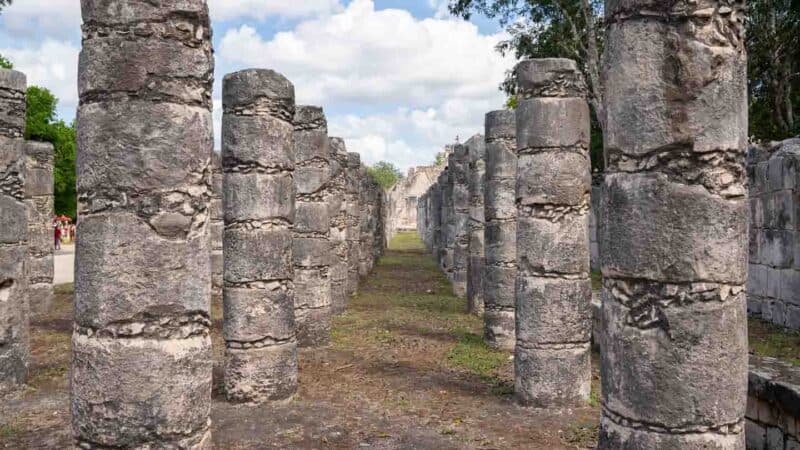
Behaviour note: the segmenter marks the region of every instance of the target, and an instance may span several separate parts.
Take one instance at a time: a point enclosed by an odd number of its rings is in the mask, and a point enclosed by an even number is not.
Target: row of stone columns
[[[743,421],[747,382],[747,344],[745,296],[747,253],[747,203],[742,166],[746,144],[746,59],[742,34],[743,5],[717,1],[687,6],[682,3],[654,10],[647,1],[608,5],[604,81],[607,112],[605,135],[606,180],[601,196],[600,239],[603,282],[600,335],[602,392],[601,448],[744,448]],[[447,167],[419,202],[419,232],[454,285],[454,293],[461,294],[466,280],[468,311],[484,309],[485,341],[493,347],[515,351],[515,392],[521,403],[542,408],[585,405],[590,393],[591,284],[588,228],[591,188],[589,155],[590,117],[584,81],[574,61],[559,59],[522,61],[515,70],[519,103],[515,111],[494,111],[486,116],[485,156],[470,142],[453,146]],[[478,182],[483,190],[484,221],[470,208],[468,238],[464,240],[464,180],[469,180],[470,206],[477,205]],[[471,248],[468,266],[484,264],[483,271],[471,270],[462,278],[464,242]],[[483,226],[484,257],[479,258],[477,229]],[[472,289],[483,283],[482,306]]]

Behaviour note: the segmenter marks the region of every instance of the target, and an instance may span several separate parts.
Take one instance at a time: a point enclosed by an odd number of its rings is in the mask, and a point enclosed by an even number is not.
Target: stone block
[[[113,193],[172,192],[179,187],[196,186],[204,182],[203,178],[210,155],[197,150],[213,148],[212,119],[207,109],[200,107],[140,100],[130,100],[123,102],[82,104],[78,109],[78,121],[77,138],[82,157],[77,159],[77,173],[84,175],[77,178],[78,192],[106,192],[109,186],[115,187]],[[113,196],[111,192],[88,199],[87,207],[92,211],[106,209],[109,204],[123,201],[123,197]],[[104,165],[95,163],[104,160]]]
[[[72,341],[73,362],[70,374],[71,380],[73,417],[80,417],[81,437],[97,445],[112,447],[146,447],[156,441],[161,445],[173,444],[177,447],[190,448],[194,445],[180,446],[180,440],[195,436],[199,439],[208,431],[212,386],[212,360],[211,341],[209,336],[198,336],[177,340],[144,339],[140,338],[122,339],[90,337],[74,333]],[[168,384],[152,380],[169,380]],[[113,405],[113,407],[98,407],[98,405]],[[122,422],[130,426],[119,427]]]
[[[779,296],[783,301],[794,305],[800,307],[800,271],[793,269],[783,269],[781,272],[780,294]]]
[[[775,299],[780,298],[781,288],[781,283],[783,282],[783,278],[781,269],[777,269],[772,267],[767,267],[766,270],[767,274],[766,295],[767,297]]]
[[[604,232],[600,242],[603,273],[607,276],[679,282],[698,280],[736,284],[744,284],[747,274],[747,222],[748,207],[746,200],[726,200],[711,194],[703,187],[672,183],[662,174],[612,174],[606,176],[606,202],[600,222]]]
[[[766,450],[784,450],[784,436],[782,431],[780,428],[772,427],[768,427],[766,433]]]
[[[657,423],[664,427],[677,427],[686,425],[685,411],[692,410],[697,417],[704,417],[707,423],[732,423],[744,416],[748,374],[747,365],[747,315],[743,293],[723,301],[699,302],[677,306],[656,306],[655,315],[663,315],[666,326],[637,327],[631,324],[631,309],[622,305],[604,288],[601,312],[606,339],[603,343],[601,374],[604,405],[612,411],[625,411],[626,417],[635,417],[644,422]]]
[[[770,222],[774,228],[781,230],[796,230],[798,223],[796,213],[796,200],[797,196],[793,191],[784,190],[778,191],[771,194],[773,201],[773,206],[772,213],[774,217]]]
[[[763,298],[754,294],[748,294],[747,301],[748,310],[748,314],[755,316],[760,316],[762,312],[763,306]]]
[[[750,219],[751,217],[750,225],[752,228],[759,229],[765,227],[765,222],[763,200],[763,196],[750,196]]]
[[[518,173],[516,189],[517,204],[522,206],[541,205],[563,205],[578,206],[586,202],[591,188],[591,171],[588,156],[584,151],[545,151],[532,154],[520,154],[518,160]]]
[[[590,266],[590,256],[586,236],[588,228],[588,214],[567,214],[554,221],[549,219],[519,216],[517,220],[517,263],[520,273],[529,275],[536,273],[552,272],[562,274],[588,273]]]
[[[533,277],[519,275],[516,282],[517,301],[516,306],[516,336],[518,343],[526,347],[557,343],[566,343],[589,342],[591,338],[591,284],[589,279],[572,279]]]
[[[516,279],[517,271],[515,267],[506,267],[487,265],[485,269],[484,289],[487,309],[498,308],[507,308],[514,309],[516,302],[515,297],[516,287]]]
[[[277,117],[259,115],[255,116],[236,116],[225,114],[222,121],[222,133],[224,137],[221,144],[222,158],[232,160],[225,164],[231,166],[252,164],[263,167],[276,167],[293,168],[295,159],[293,151],[294,133],[292,124]]]
[[[745,438],[743,430],[726,434],[722,434],[710,431],[697,433],[682,433],[672,434],[659,431],[651,431],[644,428],[625,427],[617,424],[604,416],[601,421],[599,450],[626,449],[670,449],[693,450],[720,449],[744,449],[745,443]]]
[[[485,251],[486,263],[490,265],[501,263],[512,263],[516,262],[517,244],[517,226],[515,221],[509,221],[499,222],[491,221],[486,223],[484,231],[485,241]]]
[[[588,104],[585,99],[576,97],[572,98],[561,98],[539,97],[540,98],[521,99],[516,110],[517,128],[517,145],[520,150],[531,149],[569,147],[587,149],[590,142],[590,114]]]
[[[242,349],[227,348],[224,368],[226,393],[231,401],[245,402],[270,400],[275,401],[284,401],[293,397],[298,388],[297,348],[294,342],[258,348]]]
[[[0,215],[0,244],[13,244],[19,242],[26,241],[28,234],[28,217],[27,208],[24,202],[20,199],[16,199],[7,195],[0,195],[0,211],[3,211]]]
[[[551,407],[555,406],[570,407],[584,406],[588,401],[591,388],[591,356],[590,343],[584,345],[567,349],[533,349],[522,347],[518,344],[515,350],[514,364],[515,368],[515,394],[520,403],[526,406],[541,407]]]
[[[800,330],[800,307],[791,304],[787,305],[786,318],[786,327],[796,330]]]
[[[767,267],[759,264],[750,264],[748,272],[747,289],[748,292],[756,296],[767,296],[767,291],[768,280],[767,271]]]
[[[268,338],[276,340],[288,340],[294,336],[294,296],[292,291],[288,289],[285,283],[275,282],[267,283],[262,289],[229,287],[224,290],[223,304],[225,320],[223,326],[223,335],[226,341],[253,342]]]
[[[608,121],[604,135],[606,150],[636,157],[648,154],[654,150],[690,142],[688,150],[695,152],[708,152],[720,149],[745,149],[747,145],[747,109],[743,93],[747,91],[747,83],[745,55],[734,46],[720,46],[709,52],[702,39],[693,39],[691,33],[677,34],[673,32],[674,25],[670,22],[642,20],[630,20],[608,25],[604,58],[608,63],[604,75],[605,97],[611,99],[607,107]],[[691,64],[692,70],[680,77],[672,70],[665,70],[663,62],[675,59]],[[674,89],[681,89],[680,116],[675,115]]]
[[[310,237],[301,237],[296,235],[292,242],[293,254],[293,258],[295,267],[308,267],[329,266],[331,262],[331,244],[329,240],[324,238]],[[356,253],[354,261],[358,261],[360,257],[360,253]]]
[[[301,195],[318,193],[325,188],[330,178],[329,167],[306,166],[296,167],[294,178],[297,191],[297,194]]]
[[[746,448],[750,450],[766,450],[766,431],[764,427],[757,423],[749,419],[749,415],[745,423],[746,444]]]
[[[330,231],[330,221],[327,204],[319,202],[312,202],[298,201],[296,205],[296,212],[294,226],[294,232],[297,234],[306,234],[327,235]]]
[[[210,280],[209,242],[205,234],[193,236],[186,240],[173,240],[153,235],[153,228],[134,214],[95,214],[81,218],[78,224],[77,236],[91,236],[92,239],[80,240],[76,249],[75,320],[78,325],[99,328],[115,323],[134,321],[142,317],[163,317],[165,310],[171,315],[195,314],[199,311],[208,311],[211,283],[192,283],[190,279]]]
[[[291,222],[295,214],[294,191],[293,179],[290,173],[272,174],[267,174],[256,172],[243,173],[239,172],[225,173],[225,184],[229,187],[224,190],[224,198],[225,210],[224,219],[226,223],[231,224],[248,220],[263,221],[276,219]]]
[[[288,228],[262,229],[249,229],[236,228],[225,230],[223,241],[225,259],[224,278],[227,283],[247,283],[251,282],[292,279],[292,239],[291,232]]]

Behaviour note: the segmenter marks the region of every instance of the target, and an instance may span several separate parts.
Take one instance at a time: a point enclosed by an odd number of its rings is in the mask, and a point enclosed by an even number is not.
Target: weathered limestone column
[[[469,192],[467,175],[469,152],[467,145],[457,144],[454,148],[453,156],[450,160],[450,175],[452,187],[452,220],[453,224],[452,249],[452,274],[453,294],[461,298],[466,298],[467,282],[467,274],[469,251],[469,235],[468,231],[469,209]]]
[[[216,153],[212,153],[212,188],[210,206],[210,224],[209,228],[210,248],[212,279],[212,297],[217,299],[221,298],[223,290],[224,282],[223,269],[224,265],[223,258],[223,235],[224,225],[223,198],[223,173],[221,156]]]
[[[327,191],[330,178],[330,162],[326,120],[322,108],[311,106],[299,106],[295,115],[295,133],[296,165],[295,176],[296,198],[296,217],[293,236],[295,295],[295,317],[297,329],[297,338],[299,346],[317,346],[330,343],[332,306],[330,268],[331,256],[329,206],[327,202]]]
[[[25,195],[28,214],[28,300],[32,314],[40,314],[49,311],[52,305],[54,269],[53,261],[54,245],[54,231],[52,223],[54,214],[54,180],[53,176],[54,162],[54,146],[49,143],[29,141],[26,145],[26,156]]]
[[[345,199],[347,195],[347,156],[346,145],[343,139],[333,136],[329,139],[330,161],[330,175],[328,209],[330,224],[330,241],[333,255],[330,268],[332,313],[339,314],[345,311],[348,303],[347,285],[348,271],[347,216]]]
[[[486,145],[485,228],[485,240],[484,297],[485,304],[484,323],[484,338],[487,344],[495,348],[511,351],[515,349],[515,285],[517,272],[516,261],[516,220],[517,212],[515,200],[516,192],[517,161],[516,148],[516,117],[514,111],[502,110],[488,113],[485,120]]]
[[[429,215],[431,219],[431,252],[438,260],[440,255],[440,250],[442,235],[442,213],[442,175],[440,174],[437,180],[430,189],[430,206]]]
[[[358,169],[359,191],[359,225],[360,229],[359,246],[359,256],[358,271],[359,277],[366,277],[369,272],[369,260],[372,254],[370,239],[371,220],[372,208],[372,198],[371,187],[368,174],[366,168],[362,165]]]
[[[484,189],[486,165],[485,161],[486,147],[484,136],[479,134],[469,139],[465,144],[469,150],[468,171],[469,214],[468,223],[468,254],[467,299],[467,312],[473,314],[481,314],[484,310],[484,267],[485,261],[484,238],[485,219],[484,212]]]
[[[354,152],[348,152],[347,175],[347,193],[345,205],[347,216],[348,269],[347,288],[347,292],[349,296],[357,295],[359,280],[360,242],[360,205],[359,182],[358,173],[361,166],[360,155]]]
[[[29,311],[27,269],[28,257],[28,216],[25,201],[26,177],[26,160],[24,136],[26,107],[26,78],[24,74],[13,70],[0,69],[0,298],[0,393],[7,391],[24,384],[27,380],[29,349]]]
[[[517,209],[517,246],[515,392],[521,403],[538,407],[579,406],[588,401],[590,391],[591,287],[588,231],[591,179],[588,149],[590,142],[590,115],[582,77],[574,61],[563,59],[538,59],[521,62],[515,69],[520,98],[516,114],[518,161],[516,193]]]
[[[72,341],[71,407],[76,444],[83,447],[126,448],[209,448],[212,371],[210,304],[209,210],[213,140],[211,105],[213,58],[208,10],[205,0],[175,2],[83,1],[83,42],[78,75],[80,102],[77,115],[77,185],[79,214],[76,246],[75,325]]]
[[[224,318],[223,334],[226,344],[224,375],[225,390],[229,400],[254,403],[287,400],[295,394],[297,387],[297,364],[294,311],[294,289],[292,259],[292,225],[295,220],[294,175],[294,87],[285,77],[273,71],[250,69],[226,75],[223,81],[222,163],[224,175],[223,190],[224,228],[224,288],[223,292]]]
[[[605,139],[606,178],[601,234],[603,285],[601,316],[603,333],[602,358],[603,397],[600,448],[687,448],[744,449],[743,427],[748,379],[748,355],[745,286],[748,252],[748,211],[743,164],[747,140],[747,66],[744,36],[745,3],[716,0],[657,3],[647,0],[634,0],[608,3],[604,82],[607,113]]]
[[[453,193],[453,186],[450,165],[450,161],[455,157],[451,154],[448,158],[448,163],[446,168],[441,175],[441,182],[442,188],[441,195],[442,199],[441,210],[441,242],[439,259],[441,268],[452,284],[454,232]]]

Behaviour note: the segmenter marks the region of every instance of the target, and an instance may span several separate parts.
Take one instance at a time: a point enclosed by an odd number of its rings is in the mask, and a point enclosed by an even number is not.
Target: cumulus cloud
[[[38,40],[42,36],[46,36],[51,39],[62,40],[76,40],[80,38],[80,26],[82,21],[80,11],[80,0],[16,0],[11,5],[4,8],[0,21],[0,27],[3,33],[17,40]]]
[[[210,12],[213,20],[219,20],[223,21],[243,17],[263,20],[271,16],[280,16],[286,18],[297,18],[330,13],[342,9],[339,0],[209,0],[209,6]]]
[[[24,48],[0,48],[1,53],[13,62],[15,69],[25,73],[27,77],[28,85],[36,85],[48,88],[60,101],[59,105],[62,110],[73,111],[77,104],[77,63],[79,51],[78,47],[69,42],[63,42],[50,39],[46,39],[39,46]]]
[[[376,113],[356,113],[330,117],[331,132],[349,139],[350,148],[358,148],[368,162],[386,159],[404,167],[431,160],[436,151],[459,135],[464,136],[481,131],[485,112],[500,107],[505,99],[497,87],[514,61],[497,53],[494,49],[503,35],[482,35],[474,24],[454,19],[417,19],[406,10],[392,9],[376,10],[372,0],[354,0],[340,12],[301,21],[292,30],[280,32],[265,40],[254,27],[244,25],[227,31],[221,39],[217,55],[225,68],[263,67],[275,69],[288,77],[295,85],[299,103],[308,103],[360,111],[380,111]]]

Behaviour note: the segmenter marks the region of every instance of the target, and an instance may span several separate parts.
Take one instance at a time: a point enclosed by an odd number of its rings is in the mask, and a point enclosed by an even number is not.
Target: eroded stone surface
[[[224,270],[223,304],[224,308],[224,336],[226,343],[224,371],[225,392],[230,401],[256,403],[287,400],[295,394],[297,387],[295,300],[298,285],[293,268],[293,239],[291,226],[296,222],[294,177],[296,173],[294,155],[295,137],[293,133],[294,93],[291,83],[278,73],[268,70],[247,70],[227,75],[223,82],[223,120],[222,153],[224,224],[223,242]]]
[[[588,401],[591,376],[590,363],[591,326],[588,223],[590,186],[589,139],[589,110],[580,73],[573,61],[553,59],[523,61],[515,71],[523,93],[516,111],[517,172],[516,179],[516,239],[516,316],[515,393],[521,404],[539,407],[578,406]]]
[[[79,65],[78,154],[77,166],[79,211],[76,251],[75,323],[71,377],[73,429],[77,444],[85,447],[126,448],[141,447],[210,448],[209,419],[212,377],[210,327],[209,207],[211,186],[212,123],[210,106],[213,62],[210,23],[205,0],[188,0],[180,2],[82,2],[83,44]]]
[[[599,448],[745,448],[744,422],[747,381],[747,327],[744,289],[747,258],[747,204],[742,165],[747,137],[746,54],[743,41],[744,2],[709,0],[663,4],[649,0],[626,0],[607,3],[607,38],[603,65],[607,118],[605,133],[606,179],[599,226],[603,278],[602,345],[603,414]]]

